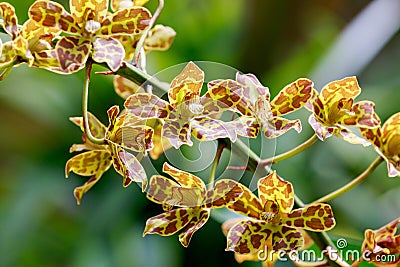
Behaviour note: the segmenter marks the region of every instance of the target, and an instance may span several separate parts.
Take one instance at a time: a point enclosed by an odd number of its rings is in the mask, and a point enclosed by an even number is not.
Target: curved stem
[[[296,147],[288,151],[277,156],[272,157],[267,159],[262,160],[258,163],[262,166],[266,166],[268,165],[277,163],[293,156],[303,151],[313,145],[318,139],[316,135],[315,134],[312,136],[307,140],[303,143]]]
[[[218,146],[216,154],[211,168],[209,180],[208,187],[208,189],[212,189],[214,185],[216,170],[220,159],[223,151],[226,146],[226,143],[222,142],[218,142]]]
[[[317,203],[326,202],[330,201],[349,191],[356,186],[368,178],[368,177],[375,169],[378,165],[384,161],[383,157],[379,157],[373,161],[371,164],[366,170],[353,180],[347,184],[340,188],[321,198],[314,201],[313,203]]]
[[[159,2],[158,6],[151,19],[148,26],[144,31],[142,35],[137,44],[133,59],[135,61],[136,65],[138,65],[139,59],[142,53],[141,53],[145,40],[147,37],[149,31],[153,26],[155,22],[158,18],[164,6],[164,0],[160,0],[157,2]]]
[[[88,61],[85,68],[84,86],[82,100],[82,109],[83,123],[84,133],[90,142],[101,145],[106,143],[104,138],[100,139],[93,136],[90,129],[88,114],[88,95],[90,80],[90,74],[92,67],[92,62]]]
[[[126,62],[124,62],[122,66],[117,70],[115,74],[117,74],[121,76],[130,80],[139,85],[145,83],[152,86],[154,88],[159,90],[163,92],[168,92],[169,88],[169,84],[164,82],[159,81],[159,80],[152,76],[146,73],[140,69]],[[103,63],[99,65],[101,65],[107,68],[109,67],[104,63]]]

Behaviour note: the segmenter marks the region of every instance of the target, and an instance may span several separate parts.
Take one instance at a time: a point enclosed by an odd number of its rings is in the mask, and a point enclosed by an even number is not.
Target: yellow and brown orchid
[[[379,155],[385,159],[387,163],[388,174],[390,177],[394,177],[400,175],[400,112],[393,115],[384,123],[382,127],[372,128],[360,128],[361,133],[364,138],[371,142],[374,146]]]
[[[162,204],[165,212],[161,214],[148,219],[146,225],[143,235],[152,234],[158,234],[162,236],[170,236],[185,228],[184,232],[179,235],[179,240],[184,247],[187,247],[194,233],[202,227],[209,219],[211,209],[224,207],[238,198],[242,194],[241,187],[238,182],[228,179],[222,179],[217,181],[212,189],[207,190],[205,183],[199,177],[184,171],[175,168],[164,162],[163,171],[171,176],[177,182],[160,175],[155,175],[151,177],[147,194],[148,198],[155,203]]]
[[[141,121],[142,123],[154,128],[154,132],[152,140],[153,148],[149,152],[150,157],[155,160],[159,158],[159,156],[167,150],[172,147],[168,139],[162,136],[162,124],[155,119],[150,119],[145,121]],[[126,99],[130,96],[137,93],[143,93],[144,91],[142,87],[127,79],[121,76],[117,75],[114,78],[114,88],[117,94],[124,99]],[[140,120],[137,119],[139,125]]]
[[[374,110],[375,104],[370,101],[361,101],[354,103],[354,99],[361,93],[361,89],[356,78],[357,77],[348,77],[343,79],[331,82],[323,87],[320,94],[315,90],[311,104],[309,107],[313,113],[309,118],[309,122],[318,137],[322,141],[331,136],[335,135],[353,144],[361,144],[368,147],[368,142],[351,132],[346,126],[353,126],[367,128],[375,128],[380,125],[380,121]]]
[[[283,88],[275,98],[271,102],[269,89],[261,84],[255,75],[251,74],[243,74],[237,73],[236,79],[243,87],[245,96],[239,106],[238,104],[238,109],[243,115],[247,116],[247,120],[252,121],[254,125],[259,125],[264,134],[267,138],[276,138],[293,128],[298,132],[302,130],[300,120],[294,120],[292,121],[281,117],[281,116],[299,109],[306,105],[312,95],[313,82],[311,80],[303,78],[299,79]]]
[[[71,36],[63,36],[57,43],[55,47],[55,52],[62,69],[68,72],[74,72],[83,68],[89,56],[91,56],[95,62],[101,63],[105,62],[109,66],[112,71],[118,70],[125,56],[124,48],[120,42],[112,37],[119,35],[135,35],[140,34],[147,28],[151,15],[149,11],[142,7],[134,7],[124,8],[112,14],[107,14],[108,8],[108,0],[70,0],[70,6],[71,14],[66,11],[62,5],[52,1],[38,0],[29,8],[29,14],[30,18],[43,27],[53,27],[61,29],[65,33],[71,34]]]
[[[164,51],[169,49],[177,33],[170,27],[158,24],[153,27],[150,31],[146,32],[147,36],[143,44],[143,48],[145,52],[154,51]],[[125,61],[133,58],[139,40],[142,36],[142,34],[137,35],[128,35],[112,36],[116,39],[124,46],[125,52]],[[128,8],[135,6],[142,6],[148,2],[148,0],[141,1],[123,0],[111,0],[111,10],[115,12],[121,9]]]
[[[3,25],[5,32],[11,36],[11,40],[2,44],[0,59],[0,69],[4,69],[4,77],[12,67],[17,66],[23,63],[27,63],[29,66],[33,66],[45,68],[55,68],[58,66],[58,62],[56,58],[52,56],[49,52],[52,48],[52,40],[61,33],[61,30],[54,28],[46,28],[38,26],[33,20],[27,20],[19,29],[18,20],[14,7],[10,4],[6,2],[0,2],[0,14],[3,19]]]
[[[298,250],[304,245],[304,239],[300,231],[301,229],[313,231],[326,231],[331,229],[336,225],[330,205],[322,203],[311,204],[303,208],[292,210],[294,203],[294,191],[291,183],[283,180],[274,172],[258,181],[258,198],[246,187],[242,186],[243,193],[236,202],[227,205],[227,208],[248,217],[241,220],[233,226],[232,226],[227,235],[227,250],[242,254],[253,254],[265,249],[265,244],[270,244],[270,249],[276,252],[283,251]]]
[[[88,117],[90,130],[94,137],[99,138],[105,138],[106,142],[101,145],[90,142],[85,135],[83,136],[84,144],[75,144],[71,147],[70,152],[79,152],[84,150],[88,150],[77,155],[68,160],[65,170],[67,178],[71,171],[79,175],[92,177],[83,185],[75,188],[74,195],[79,205],[84,194],[97,183],[103,174],[113,165],[115,170],[123,176],[123,187],[129,186],[132,182],[138,182],[142,183],[142,190],[145,190],[147,183],[147,177],[145,171],[136,157],[123,148],[127,148],[134,151],[143,152],[152,149],[151,139],[153,130],[149,127],[139,125],[132,124],[128,117],[128,120],[125,114],[118,116],[119,112],[118,106],[113,106],[107,111],[110,124],[106,127],[94,116],[90,112]],[[70,120],[83,129],[83,117],[74,117]]]
[[[243,254],[235,253],[234,255],[235,259],[238,263],[242,263],[246,261],[262,261],[262,267],[273,267],[278,260],[280,255],[278,253],[274,252],[272,248],[272,244],[271,240],[267,240],[265,244],[261,246],[265,249],[263,249],[258,251],[258,252],[250,254]],[[226,237],[229,231],[234,225],[242,220],[239,216],[238,218],[229,219],[222,224],[221,229]],[[303,246],[300,248],[301,250],[309,248],[314,242],[305,230],[300,230],[304,240]],[[303,266],[297,264],[297,262],[293,262],[297,266]],[[326,264],[326,261],[320,262]],[[315,266],[321,266],[319,265],[312,265]]]
[[[211,86],[205,95],[200,96],[201,89],[204,81],[204,72],[196,65],[192,62],[189,62],[178,76],[172,80],[168,94],[169,102],[161,99],[153,94],[143,93],[138,93],[128,97],[125,103],[125,107],[129,113],[142,119],[151,119],[158,118],[164,121],[162,128],[162,136],[168,139],[173,147],[178,148],[183,144],[192,145],[190,138],[192,133],[201,141],[212,140],[225,137],[235,141],[237,136],[236,123],[230,124],[210,117],[210,115],[233,109],[237,105],[241,98],[236,92],[240,92],[240,85],[234,81],[222,81]]]
[[[377,266],[396,267],[400,265],[400,235],[396,235],[397,227],[398,223],[400,222],[400,218],[398,218],[393,221],[389,223],[381,228],[376,230],[367,229],[364,234],[365,238],[362,244],[362,252],[365,259],[372,262]]]

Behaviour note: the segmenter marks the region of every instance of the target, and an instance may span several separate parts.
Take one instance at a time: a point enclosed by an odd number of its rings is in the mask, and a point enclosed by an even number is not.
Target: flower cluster
[[[282,117],[303,108],[311,112],[308,121],[315,133],[314,138],[323,141],[332,136],[336,136],[352,144],[373,145],[382,159],[386,160],[389,176],[398,176],[400,172],[400,113],[393,115],[380,127],[381,121],[375,110],[375,104],[370,101],[353,102],[362,91],[355,76],[328,83],[319,93],[310,79],[300,78],[288,84],[273,99],[268,88],[262,84],[255,75],[239,73],[232,79],[217,79],[205,83],[205,72],[190,61],[165,89],[168,98],[158,97],[132,77],[115,75],[120,69],[130,65],[140,77],[148,77],[143,70],[128,63],[135,56],[143,57],[151,50],[168,50],[176,33],[168,26],[155,25],[151,12],[142,6],[148,1],[112,0],[109,7],[108,0],[70,0],[69,12],[61,5],[52,1],[38,0],[29,8],[29,19],[20,27],[13,5],[4,2],[0,3],[3,30],[10,36],[10,40],[1,44],[0,67],[2,80],[13,67],[23,63],[62,74],[70,74],[86,68],[82,117],[74,117],[70,120],[83,130],[83,144],[73,144],[69,152],[80,152],[67,161],[65,171],[67,177],[71,172],[91,178],[73,191],[79,205],[85,195],[111,166],[123,177],[123,187],[138,181],[150,201],[161,205],[164,212],[147,220],[143,235],[154,234],[169,236],[181,231],[178,239],[184,247],[188,246],[194,233],[208,221],[212,209],[226,208],[239,217],[224,223],[223,227],[227,240],[227,250],[235,252],[238,260],[251,259],[261,251],[288,251],[298,250],[305,246],[306,231],[321,232],[331,230],[336,224],[331,206],[323,201],[306,205],[296,203],[293,185],[278,175],[275,170],[266,172],[258,181],[258,197],[246,185],[232,179],[214,180],[216,168],[213,168],[208,185],[199,177],[164,162],[163,171],[166,175],[153,175],[149,180],[140,159],[148,155],[155,160],[168,149],[193,145],[192,136],[201,142],[216,140],[220,143],[234,145],[240,137],[255,138],[260,134],[270,139],[278,138],[292,129],[300,133],[303,125],[299,119],[292,120]],[[107,127],[87,110],[87,95],[92,64],[101,64],[114,74],[114,90],[125,100],[123,112],[117,105],[107,110],[109,122]],[[366,230],[362,250],[370,250],[374,256],[400,253],[400,239],[395,235],[398,220],[376,231]],[[216,155],[213,163],[217,164],[222,152]],[[396,261],[384,266],[398,266]],[[270,267],[274,260],[266,263]]]

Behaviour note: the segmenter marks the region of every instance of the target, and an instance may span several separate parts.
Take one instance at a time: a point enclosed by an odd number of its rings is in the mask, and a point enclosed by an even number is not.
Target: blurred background
[[[81,205],[77,205],[72,193],[74,188],[84,183],[86,179],[73,174],[65,180],[64,164],[72,155],[68,153],[70,145],[81,142],[81,132],[67,118],[81,115],[81,92],[83,85],[82,73],[68,76],[62,76],[23,65],[14,69],[5,80],[0,82],[0,266],[57,267],[216,266],[237,266],[232,253],[224,251],[226,244],[218,218],[211,218],[207,224],[194,235],[189,248],[185,249],[179,244],[177,235],[169,237],[149,236],[141,238],[146,219],[162,212],[160,207],[149,202],[136,184],[124,189],[121,185],[121,177],[111,170],[86,194]],[[330,81],[348,76],[356,75],[363,90],[358,100],[374,100],[382,122],[399,110],[400,90],[400,2],[396,0],[369,1],[365,0],[307,0],[301,1],[237,0],[167,1],[158,22],[173,27],[177,33],[173,46],[166,52],[153,52],[148,55],[148,73],[156,73],[168,67],[191,60],[210,61],[225,64],[246,73],[254,73],[274,96],[282,87],[300,77],[308,77],[315,81],[317,90]],[[306,202],[310,202],[348,182],[368,167],[377,155],[372,147],[364,148],[346,143],[336,138],[330,138],[323,144],[319,142],[305,152],[274,166],[280,175],[293,183],[296,193]],[[386,167],[382,163],[364,183],[331,203],[337,220],[337,227],[329,233],[334,240],[344,236],[351,246],[360,246],[365,228],[376,229],[400,216],[400,178],[388,178]],[[114,104],[122,105],[124,101],[114,93],[111,77],[97,76],[92,77],[89,102],[90,110],[106,124],[106,110]],[[277,140],[276,148],[278,153],[293,148],[313,134],[306,120],[308,112],[301,111],[290,116],[302,118],[304,130],[299,134],[291,132]],[[34,0],[12,0],[21,24],[27,17],[27,10]],[[156,9],[157,1],[151,0],[147,6],[152,12]],[[246,262],[239,266],[260,266],[259,263]],[[163,157],[152,165],[160,169]],[[218,170],[219,174],[227,167],[222,164]],[[68,8],[68,0],[58,2]],[[276,266],[292,266],[279,262]],[[1,35],[3,42],[8,37]]]

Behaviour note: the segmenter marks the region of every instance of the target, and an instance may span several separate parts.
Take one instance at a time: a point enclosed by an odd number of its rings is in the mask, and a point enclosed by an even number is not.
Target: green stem
[[[267,159],[262,160],[258,163],[262,166],[266,166],[272,164],[274,164],[289,158],[303,151],[313,145],[318,139],[316,135],[315,134],[312,136],[307,140],[303,143],[296,147],[288,151],[277,156],[272,157]]]
[[[83,123],[84,133],[90,142],[101,145],[106,143],[104,138],[100,139],[97,138],[92,135],[90,128],[88,114],[88,96],[90,80],[90,74],[92,67],[92,62],[89,60],[86,65],[85,69],[84,86],[82,100],[82,109]]]
[[[148,26],[144,31],[142,35],[137,44],[135,51],[134,56],[132,60],[134,60],[137,66],[137,64],[142,51],[145,40],[147,37],[148,33],[153,26],[155,22],[158,18],[164,6],[164,0],[160,0],[157,2],[159,2],[158,6],[151,19]]]
[[[226,143],[222,142],[218,142],[218,146],[216,154],[211,168],[209,180],[208,189],[212,189],[214,185],[216,170],[220,159],[223,151],[226,146],[227,146]]]
[[[329,194],[314,201],[313,203],[318,203],[327,202],[332,200],[349,191],[359,184],[363,182],[375,169],[378,165],[384,161],[383,157],[379,157],[373,161],[371,164],[366,170],[353,180],[347,184],[340,188],[334,191]]]
[[[118,70],[115,74],[117,74],[134,82],[139,85],[145,83],[154,87],[154,88],[159,90],[163,92],[168,92],[169,88],[169,84],[164,82],[162,82],[129,63],[125,62]],[[104,63],[100,64],[105,67],[108,67]]]

